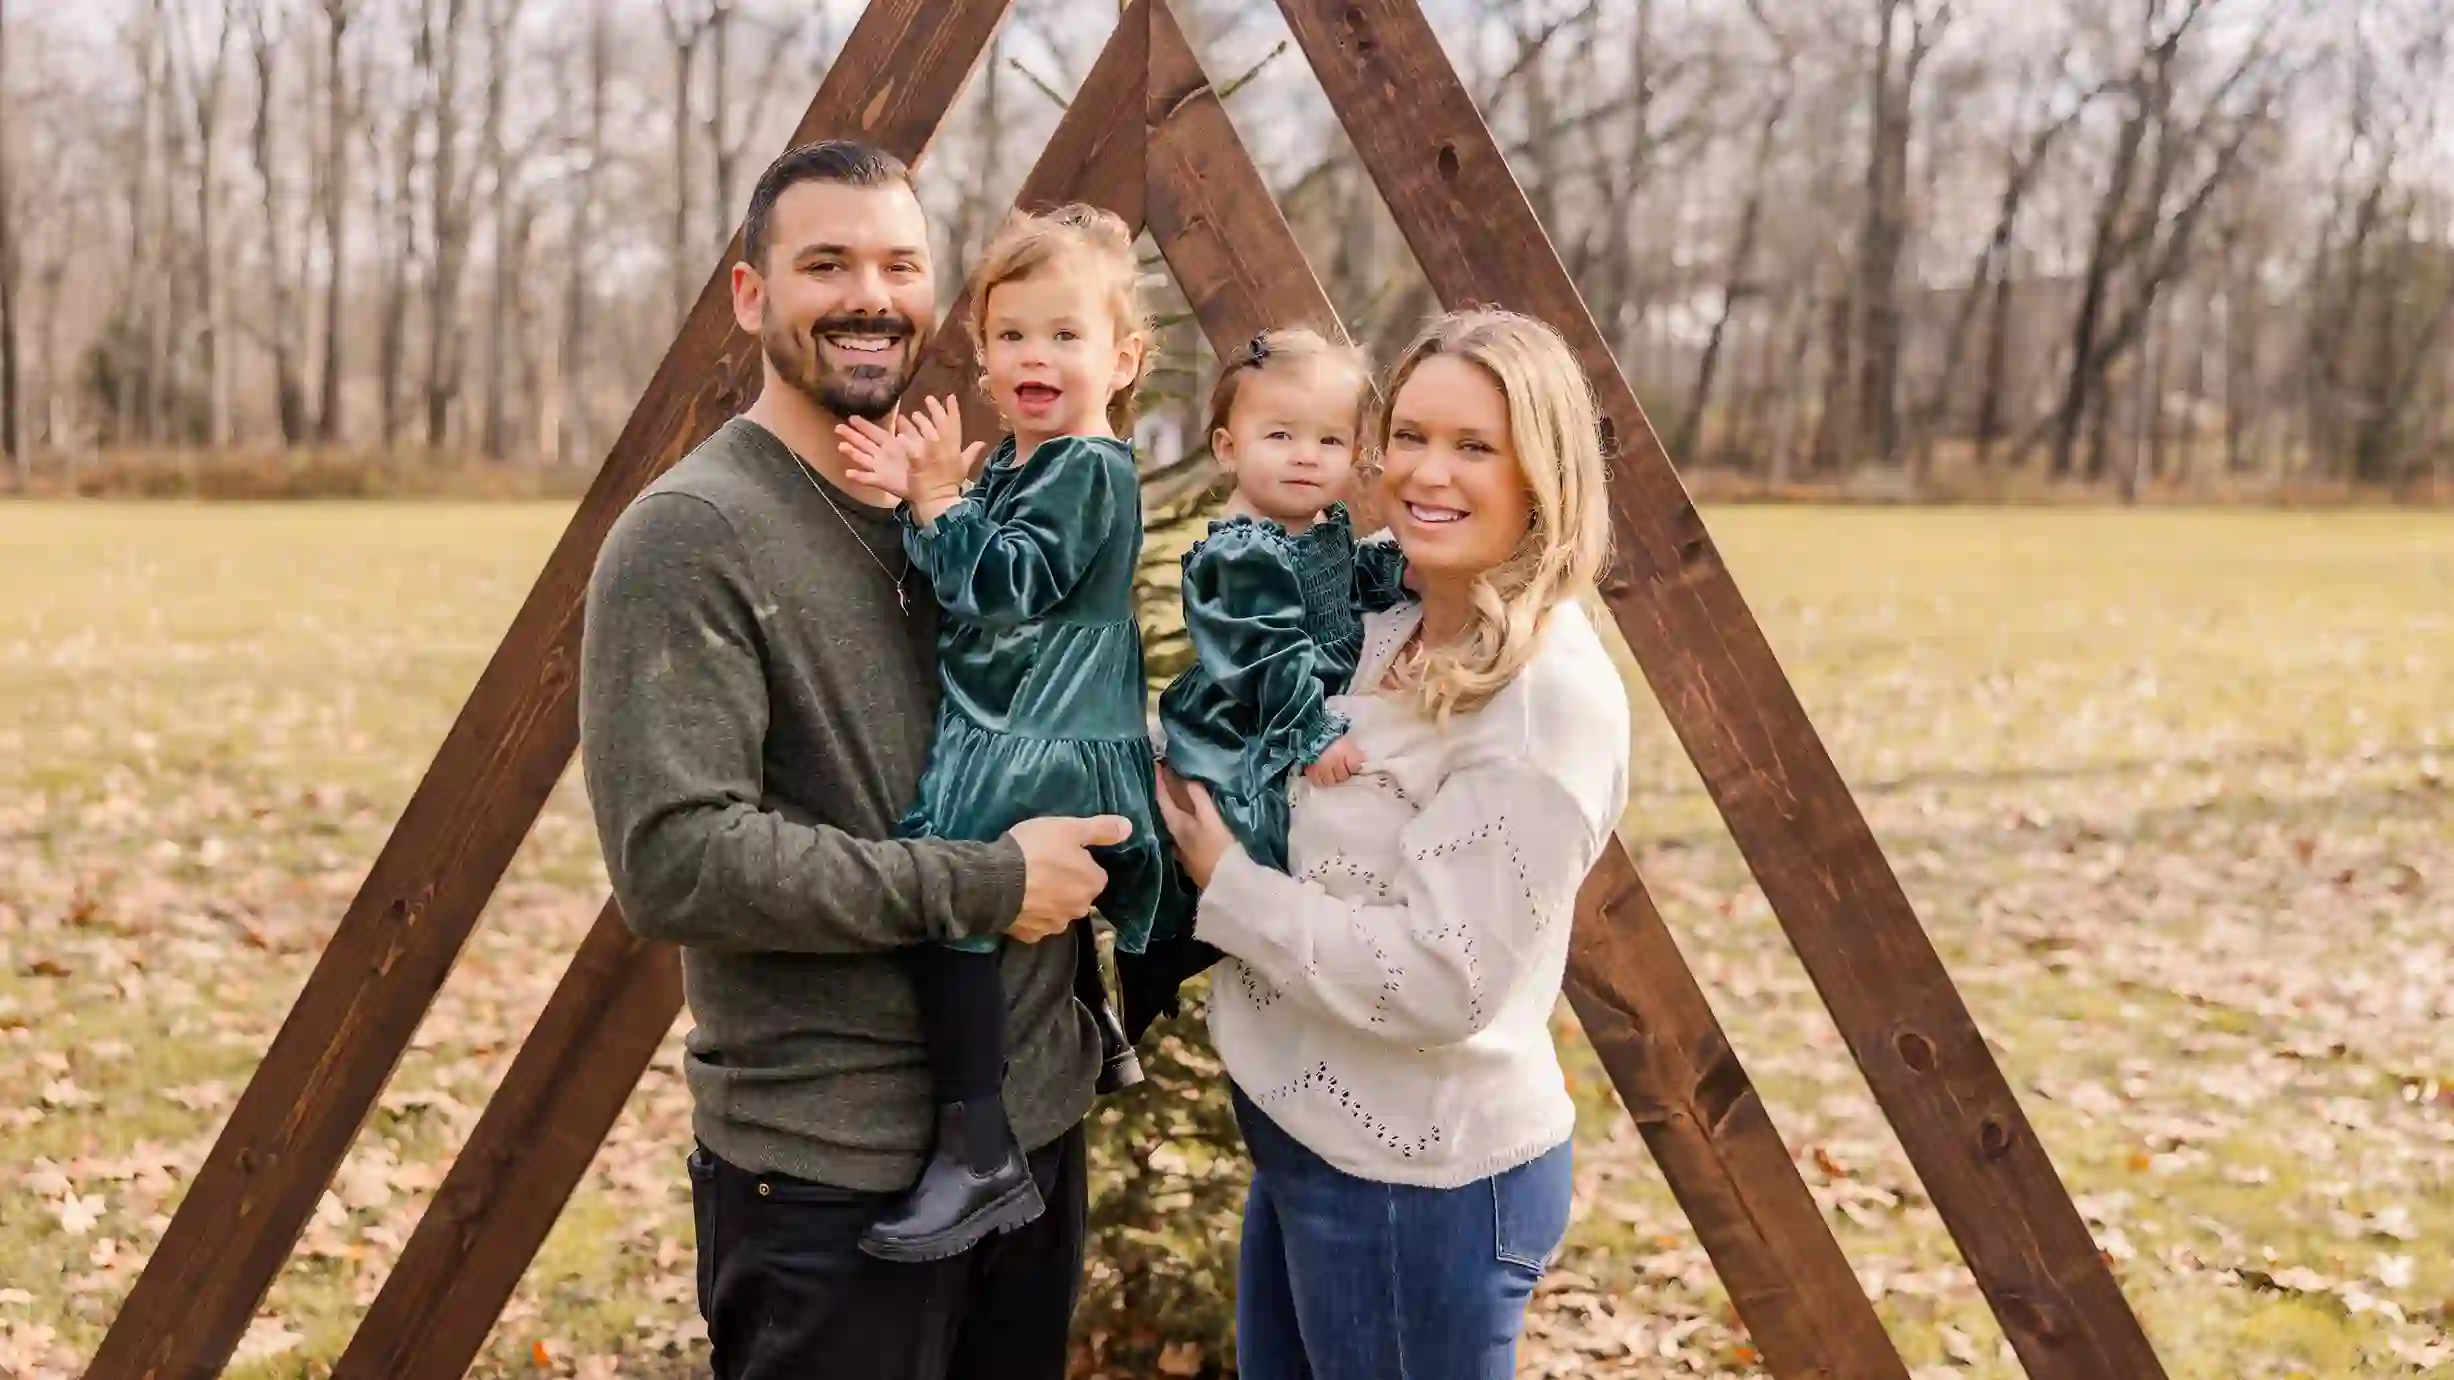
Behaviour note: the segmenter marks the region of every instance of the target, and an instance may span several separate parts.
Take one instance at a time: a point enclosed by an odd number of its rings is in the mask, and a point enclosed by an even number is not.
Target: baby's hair
[[[985,354],[987,305],[995,287],[1029,278],[1068,256],[1095,275],[1112,311],[1119,341],[1137,337],[1145,343],[1134,379],[1109,399],[1106,415],[1119,438],[1130,438],[1134,424],[1136,395],[1151,365],[1151,329],[1140,302],[1133,234],[1122,219],[1105,209],[1075,202],[1046,212],[1012,217],[988,246],[978,268],[970,306],[970,329],[976,351]]]
[[[1346,370],[1356,387],[1355,432],[1360,444],[1365,418],[1378,408],[1378,396],[1369,359],[1360,348],[1343,340],[1334,340],[1309,326],[1266,329],[1241,350],[1226,359],[1211,394],[1206,435],[1213,435],[1226,428],[1245,379],[1256,373],[1295,367],[1317,367]]]

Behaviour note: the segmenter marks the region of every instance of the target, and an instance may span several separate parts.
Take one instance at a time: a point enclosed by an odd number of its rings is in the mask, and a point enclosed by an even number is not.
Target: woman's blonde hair
[[[1512,445],[1532,498],[1527,538],[1508,559],[1474,579],[1467,633],[1453,644],[1429,650],[1406,678],[1422,709],[1437,720],[1479,707],[1511,682],[1537,654],[1544,615],[1592,587],[1609,559],[1611,534],[1606,497],[1606,469],[1599,409],[1582,367],[1563,338],[1545,322],[1515,312],[1484,309],[1454,312],[1434,320],[1406,349],[1391,370],[1376,431],[1378,446],[1385,452],[1399,398],[1408,379],[1426,358],[1445,355],[1473,364],[1494,381],[1506,399]]]
[[[1359,438],[1366,419],[1379,402],[1369,359],[1362,349],[1344,340],[1334,340],[1309,326],[1264,329],[1244,348],[1222,361],[1222,368],[1211,394],[1205,435],[1212,436],[1228,427],[1233,408],[1246,380],[1255,374],[1289,368],[1322,368],[1345,371],[1354,381],[1356,404],[1354,423]]]
[[[969,327],[976,353],[986,353],[986,307],[995,288],[1028,278],[1061,262],[1070,262],[1092,273],[1112,313],[1118,341],[1140,341],[1139,361],[1134,377],[1108,400],[1107,418],[1120,439],[1132,437],[1137,393],[1152,364],[1151,329],[1140,302],[1134,236],[1122,218],[1102,208],[1076,202],[1041,213],[1012,216],[985,250],[977,270],[969,304]]]

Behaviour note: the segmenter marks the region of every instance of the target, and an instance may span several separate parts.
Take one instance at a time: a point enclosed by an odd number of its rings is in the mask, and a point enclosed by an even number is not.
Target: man
[[[1125,820],[1033,819],[988,844],[888,838],[917,789],[935,715],[935,601],[904,559],[899,523],[885,496],[848,484],[834,429],[844,418],[889,418],[937,320],[926,222],[906,169],[891,156],[850,142],[796,148],[766,171],[754,193],[732,282],[736,319],[764,354],[761,396],[645,492],[611,530],[588,590],[581,691],[585,774],[617,899],[638,933],[680,945],[694,1028],[686,1060],[698,1145],[691,1157],[701,1296],[720,1380],[778,1377],[1061,1377],[1082,1259],[1086,1195],[1082,1123],[1102,1061],[1100,1033],[1080,1002],[1069,922],[1088,912],[1106,877],[1086,849],[1126,839]],[[860,1252],[861,1233],[912,1185],[934,1136],[962,1134],[935,1114],[913,998],[894,951],[926,941],[1001,933],[1011,1061],[998,1116],[1029,1155],[972,1169],[1034,1182],[1048,1209],[1035,1223],[933,1264],[888,1263]]]

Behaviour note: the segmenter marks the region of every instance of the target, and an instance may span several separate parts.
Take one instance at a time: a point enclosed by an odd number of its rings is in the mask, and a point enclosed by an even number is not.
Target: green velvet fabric
[[[1123,845],[1096,850],[1111,878],[1097,905],[1126,952],[1141,952],[1170,881],[1157,816],[1142,644],[1133,606],[1133,579],[1143,540],[1138,479],[1131,446],[1107,438],[1057,437],[1020,464],[1008,436],[964,499],[925,529],[906,519],[905,548],[943,608],[938,649],[942,695],[935,736],[915,804],[898,831],[904,836],[988,840],[1030,817],[1120,815],[1133,822],[1133,837]]]
[[[1348,728],[1326,701],[1347,689],[1362,648],[1362,612],[1383,610],[1405,600],[1402,556],[1391,542],[1357,542],[1348,512],[1341,503],[1298,536],[1265,519],[1241,516],[1212,523],[1207,536],[1183,557],[1182,595],[1186,625],[1198,662],[1169,685],[1159,701],[1167,762],[1178,774],[1204,783],[1248,854],[1267,867],[1286,867],[1289,772],[1318,759]],[[1166,932],[1180,927],[1172,914]]]

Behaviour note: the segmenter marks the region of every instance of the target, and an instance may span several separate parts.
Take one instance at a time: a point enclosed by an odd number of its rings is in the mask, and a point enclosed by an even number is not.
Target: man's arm
[[[645,937],[711,950],[855,953],[1000,932],[1014,921],[1024,897],[1025,855],[1012,837],[992,843],[861,840],[832,827],[798,824],[762,807],[762,746],[769,713],[752,583],[740,544],[719,511],[688,495],[659,494],[638,501],[617,521],[597,561],[586,600],[580,695],[583,766],[613,887],[631,927]]]

